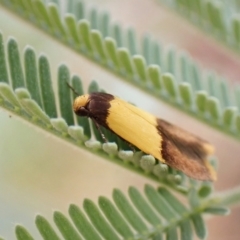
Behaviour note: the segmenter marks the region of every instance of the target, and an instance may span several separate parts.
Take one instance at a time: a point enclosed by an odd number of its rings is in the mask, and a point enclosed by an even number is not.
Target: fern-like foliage
[[[207,230],[202,214],[208,214],[225,215],[229,213],[228,209],[221,205],[221,201],[217,197],[212,197],[205,199],[201,199],[193,187],[189,193],[189,201],[188,206],[182,204],[170,191],[163,187],[156,189],[150,185],[146,185],[143,194],[134,187],[130,187],[128,191],[128,198],[120,189],[114,189],[112,195],[113,201],[103,196],[98,197],[98,205],[91,200],[85,199],[83,203],[83,210],[74,204],[70,205],[68,211],[70,219],[59,211],[55,211],[53,215],[54,223],[64,239],[77,239],[96,240],[104,239],[108,240],[117,239],[139,240],[150,239],[164,239],[164,234],[168,240],[192,240],[195,234],[199,239],[205,239],[207,235]],[[35,223],[44,240],[56,240],[61,238],[49,221],[42,216],[36,216]],[[33,238],[27,230],[22,226],[18,225],[16,228],[16,235],[18,240],[29,240]]]
[[[7,42],[8,58],[7,62],[5,58],[4,44],[0,34],[0,58],[4,64],[2,64],[2,74],[0,84],[0,103],[2,107],[18,115],[28,121],[65,140],[101,156],[126,168],[141,174],[161,183],[165,184],[185,195],[192,184],[185,175],[180,172],[170,168],[166,165],[161,163],[150,156],[138,151],[134,153],[127,144],[114,134],[107,130],[103,130],[109,142],[103,144],[103,139],[93,123],[92,127],[88,119],[82,118],[75,118],[72,108],[72,102],[75,96],[66,84],[70,83],[79,94],[84,94],[82,83],[79,77],[75,75],[71,75],[66,65],[59,66],[58,71],[58,102],[52,87],[51,75],[49,62],[45,56],[36,57],[34,51],[31,47],[27,47],[24,52],[24,63],[25,75],[23,72],[20,54],[19,54],[17,42],[12,38]],[[92,92],[101,91],[97,83],[93,81],[88,88],[88,92]],[[215,165],[215,159],[212,159],[212,164]],[[10,66],[8,71],[6,66]],[[61,110],[57,114],[57,109]],[[10,79],[8,76],[10,71]],[[204,189],[207,186],[203,185]],[[209,186],[211,190],[211,184]]]
[[[233,89],[229,88],[227,82],[212,72],[205,72],[206,80],[202,77],[198,66],[185,52],[179,53],[172,46],[164,50],[161,44],[151,39],[150,36],[145,36],[139,45],[136,39],[133,28],[123,32],[120,25],[110,23],[110,18],[109,14],[105,12],[101,14],[94,8],[89,10],[89,13],[85,11],[85,4],[81,1],[71,1],[66,13],[61,17],[59,10],[59,6],[52,2],[47,4],[39,0],[4,1],[2,0],[0,2],[12,10],[16,12],[42,29],[87,57],[117,74],[127,81],[174,106],[175,106],[197,118],[239,139],[240,135],[240,113],[239,115],[240,103],[239,94],[240,88],[238,85]],[[135,49],[138,45],[142,46],[141,49]],[[83,18],[89,15],[90,20]]]
[[[240,6],[238,1],[232,0],[228,1],[210,0],[199,0],[193,1],[179,0],[175,0],[169,1],[162,0],[158,1],[165,4],[181,14],[183,16],[187,18],[194,24],[202,29],[206,32],[222,42],[235,51],[239,54],[240,46],[240,19],[239,12]]]

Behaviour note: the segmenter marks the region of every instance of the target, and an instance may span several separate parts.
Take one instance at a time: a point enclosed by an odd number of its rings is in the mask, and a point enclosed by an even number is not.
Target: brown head
[[[102,126],[107,127],[107,125],[106,120],[109,113],[109,110],[111,106],[110,102],[114,99],[114,96],[110,95],[110,94],[98,92],[94,92],[94,93],[87,94],[77,97],[74,102],[73,105],[74,112],[79,116],[84,117],[88,117],[92,119],[96,123],[97,123]]]

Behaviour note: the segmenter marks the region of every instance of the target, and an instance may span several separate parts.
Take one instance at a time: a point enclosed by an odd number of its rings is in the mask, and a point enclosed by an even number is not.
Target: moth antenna
[[[67,81],[66,83],[71,90],[72,90],[75,95],[79,96],[80,95]]]

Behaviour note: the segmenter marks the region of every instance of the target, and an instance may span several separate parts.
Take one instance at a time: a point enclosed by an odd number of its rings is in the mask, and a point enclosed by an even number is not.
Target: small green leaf
[[[88,51],[89,55],[92,51],[92,47],[90,39],[90,28],[89,23],[88,21],[83,19],[78,22],[78,30],[81,41],[84,44],[85,48],[84,50]]]
[[[107,198],[103,197],[99,197],[99,205],[101,209],[104,213],[107,218],[111,224],[115,229],[124,239],[132,238],[135,236],[126,222],[117,210],[116,208]]]
[[[116,41],[118,49],[119,47],[123,47],[123,40],[122,33],[123,35],[121,27],[119,24],[114,24],[112,29],[113,33],[113,37]]]
[[[192,78],[191,81],[193,90],[195,90],[199,91],[203,89],[202,84],[201,73],[198,66],[193,62],[191,62],[191,67],[190,65],[191,70],[191,74]]]
[[[211,183],[207,182],[203,182],[201,185],[200,189],[199,187],[198,193],[199,197],[204,198],[208,197],[212,192],[213,191],[213,187]]]
[[[217,81],[217,77],[215,72],[209,72],[206,81],[207,79],[207,84],[208,92],[211,97],[216,97],[216,99],[219,95],[219,86]]]
[[[230,96],[231,91],[229,86],[229,82],[225,79],[221,79],[221,81],[219,81],[221,96],[221,102],[223,106],[227,108],[228,107],[232,105],[231,100],[231,94]]]
[[[7,45],[8,45],[8,58],[11,76],[12,83],[13,89],[14,89],[25,86],[23,72],[21,64],[20,57],[18,49],[18,45],[15,39],[11,38],[10,38]]]
[[[109,36],[110,26],[110,16],[109,12],[105,11],[101,14],[100,19],[100,24],[99,28],[102,33],[103,37],[105,37]]]
[[[128,30],[127,28],[127,38],[128,48],[130,52],[131,55],[134,55],[138,53],[137,49],[137,45],[136,36],[135,32],[133,28],[129,28]]]
[[[119,63],[117,53],[117,49],[115,40],[109,37],[106,37],[104,41],[105,46],[108,57],[110,58],[115,68],[119,68]]]
[[[102,37],[101,32],[100,32],[97,30],[91,30],[90,34],[92,45],[95,51],[98,55],[99,58],[100,56],[101,61],[104,61],[106,57],[105,52],[104,46],[103,45],[103,41]]]
[[[192,89],[190,84],[186,82],[183,82],[179,84],[179,89],[180,95],[184,103],[187,107],[190,107],[191,106],[193,101],[192,99],[193,99],[192,95],[193,95]]]
[[[206,111],[207,107],[207,96],[208,96],[206,91],[204,91],[200,90],[202,91],[197,91],[196,94],[196,105],[199,112],[204,113]]]
[[[223,112],[223,121],[224,125],[230,128],[232,126],[234,119],[235,116],[237,112],[237,108],[235,107],[228,107],[224,109]]]
[[[118,58],[124,71],[125,71],[125,73],[132,76],[133,74],[133,68],[132,59],[128,51],[128,49],[124,48],[118,48],[117,55],[118,53]]]
[[[164,69],[168,72],[174,75],[176,72],[176,50],[174,46],[170,46],[168,49],[166,57],[166,65],[165,63],[166,67]]]
[[[65,240],[80,240],[82,239],[78,233],[70,222],[61,212],[55,211],[54,214],[54,221],[58,228]]]
[[[84,18],[85,16],[85,5],[84,1],[80,1],[82,0],[75,2],[75,8],[73,9],[74,11],[74,15],[75,15],[77,20],[80,20]]]
[[[29,47],[28,46],[25,50],[24,55],[24,61],[26,80],[26,85],[30,93],[32,98],[37,102],[40,107],[42,107],[42,102],[40,94],[40,90],[38,80],[38,76],[36,58],[35,53],[33,49]]]
[[[140,80],[142,81],[140,82],[146,82],[147,80],[146,69],[147,65],[146,67],[146,62],[144,58],[140,55],[134,55],[133,58],[133,62],[135,66],[136,71]]]
[[[156,64],[157,66],[161,66],[162,70],[163,68],[163,48],[161,43],[159,42],[153,42],[153,47],[152,45],[153,51],[152,49],[153,53],[153,64]]]
[[[92,7],[90,10],[89,16],[92,29],[98,29],[98,12],[96,8],[97,7]]]
[[[27,230],[23,227],[19,225],[17,225],[15,229],[15,233],[18,240],[34,240],[34,239]]]
[[[59,15],[58,6],[57,8],[56,4],[50,3],[48,5],[48,10],[50,18],[51,23],[55,32],[55,34],[59,39],[59,36],[62,40],[66,40],[66,33],[64,27],[62,23],[62,21]]]
[[[97,207],[91,200],[85,199],[83,205],[85,211],[90,219],[92,223],[101,235],[107,240],[119,240],[119,238],[116,233],[106,220]]]
[[[99,92],[99,86],[97,82],[93,80],[92,82],[91,80],[91,84],[90,82],[88,89],[88,93]]]
[[[152,61],[152,54],[151,43],[152,45],[151,36],[149,34],[145,34],[143,37],[142,43],[142,47],[143,57],[144,57],[147,64],[151,64],[152,63],[151,59]]]
[[[62,64],[58,69],[58,91],[60,108],[61,116],[64,118],[68,125],[74,125],[73,111],[72,107],[71,94],[71,90],[68,86],[67,83],[71,82],[70,81],[70,75],[69,70],[66,65]]]
[[[130,197],[132,202],[137,209],[142,215],[151,225],[155,226],[159,226],[161,225],[161,221],[159,217],[158,217],[150,206],[140,193],[135,187],[130,187],[128,191]]]
[[[177,217],[176,213],[175,213],[171,207],[157,191],[153,187],[149,185],[145,185],[144,191],[148,199],[152,205],[166,220],[170,221]]]
[[[189,82],[190,78],[189,73],[189,65],[190,59],[189,55],[185,52],[184,51],[180,53],[179,60],[180,76],[182,77],[180,77],[182,82]]]
[[[189,240],[193,239],[193,233],[190,221],[188,220],[183,220],[185,221],[181,221],[180,224],[180,232],[181,240]]]
[[[95,229],[91,224],[82,211],[76,205],[72,204],[71,204],[69,208],[69,214],[72,220],[79,231],[86,240],[101,240],[101,238]]]
[[[188,195],[188,199],[190,204],[192,208],[198,207],[200,203],[200,202],[196,188],[192,187],[189,189]]]
[[[69,34],[74,43],[74,47],[76,47],[78,49],[80,46],[80,39],[78,35],[77,28],[76,20],[74,15],[70,14],[66,14],[65,17],[65,23],[67,27]]]
[[[205,207],[204,212],[209,213],[215,215],[228,215],[230,213],[230,209],[225,207],[208,207],[210,208],[206,208]]]
[[[196,234],[200,239],[205,239],[207,236],[207,231],[204,220],[203,219],[201,215],[200,214],[196,214],[191,217],[194,227]]]
[[[41,18],[37,20],[39,21],[40,19],[40,24],[43,28],[47,28],[47,30],[51,32],[53,31],[53,27],[51,21],[50,22],[50,17],[47,10],[46,5],[40,0],[38,0],[34,1],[30,0],[30,4],[32,4],[34,11],[39,17]]]
[[[154,87],[155,88],[161,90],[159,89],[163,89],[162,88],[161,71],[159,66],[157,65],[149,65],[147,70],[149,78],[152,83]]]
[[[29,16],[26,16],[30,19],[31,19],[35,22],[36,22],[36,18],[35,16],[36,12],[32,2],[31,0],[28,0],[23,2],[25,10],[26,10],[26,14]]]
[[[122,192],[118,189],[114,189],[113,194],[113,199],[116,205],[120,211],[128,221],[135,230],[141,233],[148,232],[147,227],[146,225],[134,209],[130,204],[128,200]]]
[[[41,92],[43,102],[43,106],[45,111],[48,116],[52,118],[56,118],[57,116],[56,106],[53,88],[52,89],[51,73],[49,63],[46,57],[42,55],[39,59],[39,73]]]
[[[66,12],[71,13],[74,11],[74,1],[71,0],[67,2],[66,11]]]
[[[35,220],[35,223],[42,237],[47,240],[47,239],[56,240],[60,240],[60,239],[55,231],[47,220],[43,217],[39,215],[38,215]]]
[[[164,86],[168,94],[171,98],[175,99],[177,95],[176,88],[176,84],[174,78],[174,76],[173,75],[169,73],[166,73],[162,75],[162,79],[164,84]]]
[[[209,112],[211,116],[214,121],[218,121],[220,119],[221,115],[221,111],[220,104],[218,98],[214,97],[209,97],[207,101],[207,107]]]
[[[180,216],[186,213],[187,213],[188,209],[170,192],[165,188],[163,187],[159,187],[158,190],[159,193],[166,201]]]
[[[8,78],[8,74],[7,70],[5,52],[3,38],[1,31],[0,34],[0,82],[3,82],[7,83],[9,82]]]

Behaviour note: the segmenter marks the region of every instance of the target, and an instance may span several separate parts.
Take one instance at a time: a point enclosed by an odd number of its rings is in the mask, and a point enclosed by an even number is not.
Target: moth
[[[213,154],[214,150],[213,146],[206,141],[160,118],[158,118],[123,100],[110,94],[106,93],[94,92],[96,93],[87,94],[77,97],[73,104],[74,111],[78,116],[90,118],[95,124],[105,142],[108,142],[101,130],[101,126],[113,132],[132,145],[136,147],[145,153],[153,156],[161,162],[181,171],[191,178],[202,180],[216,180],[216,172],[207,160],[208,155]]]

